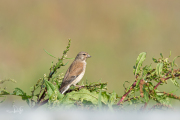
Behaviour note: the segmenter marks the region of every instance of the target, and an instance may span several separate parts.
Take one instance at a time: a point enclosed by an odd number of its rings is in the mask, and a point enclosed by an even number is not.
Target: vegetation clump
[[[38,80],[36,84],[31,87],[31,94],[27,94],[20,88],[15,88],[13,92],[9,92],[6,88],[0,88],[0,97],[4,97],[1,103],[6,100],[6,95],[13,95],[22,97],[22,101],[24,99],[31,108],[36,109],[47,103],[47,107],[50,109],[57,107],[69,108],[73,107],[85,109],[89,110],[89,109],[93,110],[100,109],[108,109],[112,111],[121,110],[125,110],[129,106],[135,109],[145,110],[146,109],[150,110],[159,109],[173,109],[172,105],[170,104],[170,100],[174,99],[176,100],[180,100],[180,97],[179,97],[173,93],[176,92],[176,89],[171,92],[161,91],[157,87],[170,83],[166,81],[171,81],[178,90],[180,86],[177,80],[180,79],[180,69],[174,69],[178,66],[175,63],[175,59],[180,56],[175,57],[172,62],[169,59],[171,55],[166,59],[161,53],[159,59],[153,58],[152,59],[156,67],[153,69],[152,64],[144,66],[142,65],[146,58],[146,53],[144,52],[140,53],[133,68],[134,81],[129,87],[125,87],[125,83],[129,81],[125,81],[123,85],[125,90],[124,95],[118,95],[115,91],[110,93],[107,90],[107,83],[100,82],[90,83],[83,81],[81,89],[72,87],[64,94],[59,93],[59,88],[62,82],[63,78],[63,73],[57,71],[68,63],[64,64],[64,60],[69,59],[74,59],[72,58],[67,58],[67,53],[69,50],[71,43],[70,38],[67,46],[65,51],[64,49],[62,58],[57,58],[52,55],[46,51],[45,52],[58,60],[57,63],[51,65],[49,75],[44,74],[44,76]],[[16,82],[15,80],[11,79],[0,80],[0,84],[4,83],[5,81],[9,81]],[[149,109],[147,106],[149,103]]]

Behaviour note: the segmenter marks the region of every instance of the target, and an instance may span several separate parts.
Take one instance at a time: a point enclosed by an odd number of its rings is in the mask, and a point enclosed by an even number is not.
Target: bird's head
[[[76,57],[75,59],[78,59],[83,61],[86,60],[86,59],[92,57],[86,52],[79,52]]]

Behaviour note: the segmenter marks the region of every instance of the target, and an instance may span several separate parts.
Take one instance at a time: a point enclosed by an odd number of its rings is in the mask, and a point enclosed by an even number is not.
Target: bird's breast
[[[82,73],[74,80],[72,84],[75,86],[79,81],[80,83],[80,81],[83,77],[85,73],[86,66],[86,62],[84,60],[83,63],[84,61],[83,69]]]

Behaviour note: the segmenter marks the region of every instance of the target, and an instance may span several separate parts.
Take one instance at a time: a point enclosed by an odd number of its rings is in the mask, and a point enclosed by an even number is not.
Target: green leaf
[[[158,60],[154,58],[151,59],[156,63],[158,63]]]
[[[46,53],[52,57],[56,58],[57,60],[57,58],[49,53],[44,49],[43,49]]]
[[[113,91],[110,95],[109,102],[110,105],[113,105],[115,103],[116,97],[117,94]]]
[[[162,52],[161,54],[160,52],[160,56],[163,58]]]
[[[25,93],[23,92],[24,91],[19,88],[15,88],[14,92],[13,90],[13,95],[23,96]]]
[[[175,63],[175,59],[179,57],[180,57],[180,56],[178,56],[174,58],[172,63],[171,64],[173,70],[173,68]]]
[[[152,70],[151,65],[151,63],[148,67],[147,64],[144,68],[143,66],[143,74],[142,72],[143,79],[146,79],[146,76],[148,72]]]
[[[141,79],[143,78],[138,79],[138,81],[136,82],[136,86],[134,87],[138,87]]]
[[[61,104],[67,107],[73,107],[75,102],[77,102],[75,100],[71,98],[72,97],[68,95],[69,93],[65,95],[60,102]],[[74,92],[74,91],[73,90],[73,92]]]
[[[54,95],[55,95],[56,93],[57,97],[58,100],[63,98],[65,96],[59,92],[57,88],[58,87],[56,87],[50,82],[46,80],[45,79],[46,88],[47,86],[48,97],[50,98]]]
[[[69,62],[69,61],[63,65],[64,66],[66,66]]]
[[[0,101],[0,103],[2,103],[6,100],[7,96],[0,96],[0,97],[4,97],[4,99]]]
[[[133,104],[131,100],[129,101],[129,105],[132,105]]]
[[[108,102],[110,95],[107,91],[102,91],[101,94],[101,102],[105,104],[108,104]]]
[[[157,95],[155,96],[157,100],[157,101],[161,103],[166,105],[170,105],[170,103],[169,98],[163,95]]]
[[[161,75],[163,67],[163,63],[158,63],[156,67],[156,73],[157,75]]]
[[[69,101],[75,101],[79,100],[83,102],[83,100],[90,101],[92,104],[97,105],[98,105],[98,101],[99,95],[97,92],[90,92],[90,91],[86,89],[82,89],[79,91],[73,91],[69,93],[66,95],[66,99],[63,100],[62,103],[67,103]],[[102,92],[101,98],[101,102],[105,104],[107,104],[107,99],[106,95]]]
[[[140,72],[140,69],[144,60],[146,59],[146,52],[141,52],[143,53],[140,53],[136,61],[136,66],[135,64],[133,72],[135,76]]]
[[[102,105],[101,98],[101,89],[98,96],[98,105],[99,109],[102,109]]]
[[[178,91],[180,89],[175,89],[177,90],[174,90],[168,93],[170,94]]]
[[[173,84],[178,87],[180,87],[179,83],[174,79],[170,79]]]
[[[109,100],[108,104],[109,110],[113,112],[114,110],[112,106],[114,103],[115,105],[116,99],[117,94],[113,91],[111,94],[108,94],[109,98],[108,102]]]
[[[23,90],[19,88],[15,88],[15,89],[12,94],[13,95],[21,96],[22,100],[25,100],[29,106],[29,99],[33,97],[29,95],[26,95],[26,94]]]
[[[169,59],[171,56],[171,50],[170,52]]]

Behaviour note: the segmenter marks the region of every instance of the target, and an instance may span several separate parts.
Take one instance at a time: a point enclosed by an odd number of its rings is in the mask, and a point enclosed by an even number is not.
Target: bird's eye
[[[87,54],[82,54],[85,55]]]

